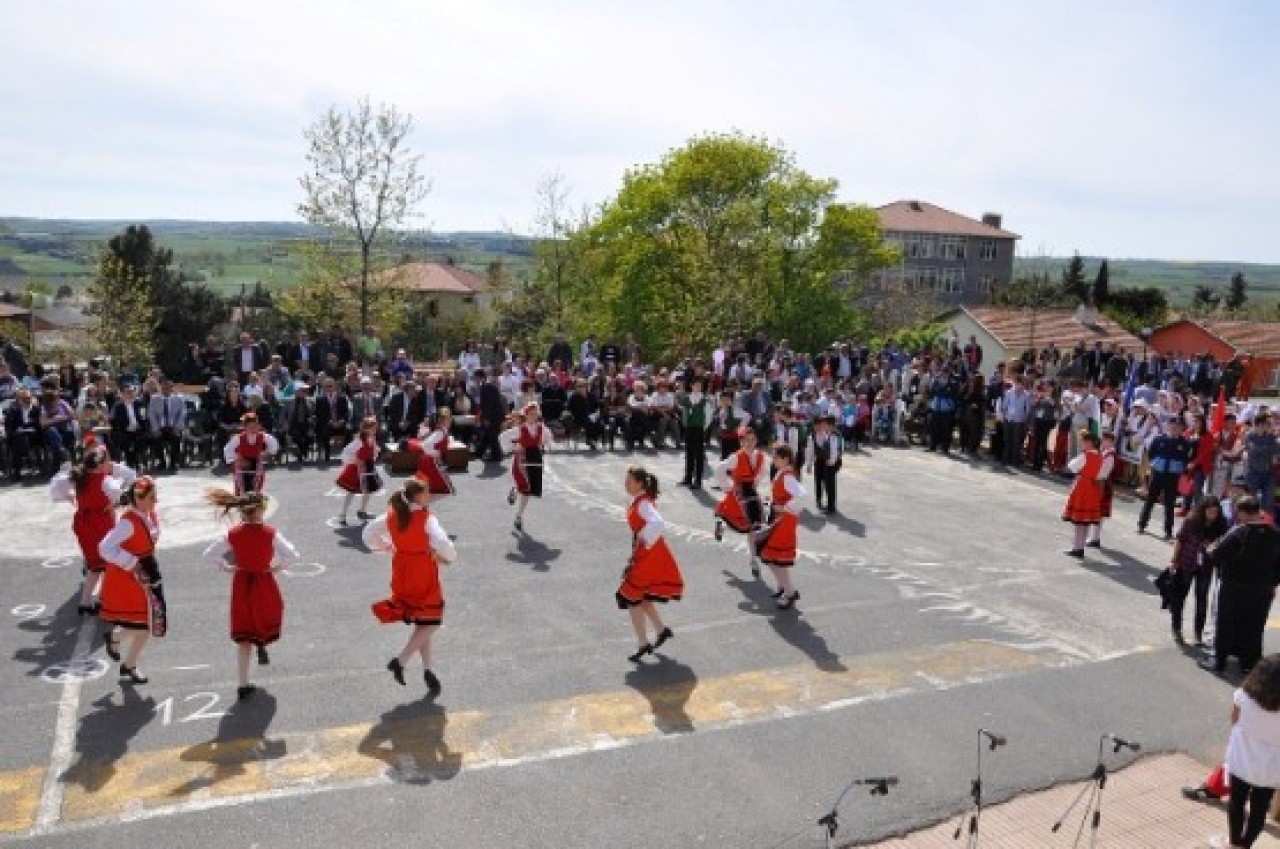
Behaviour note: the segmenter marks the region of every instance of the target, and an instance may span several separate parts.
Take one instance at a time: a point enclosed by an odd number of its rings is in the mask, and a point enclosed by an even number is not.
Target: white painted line
[[[187,671],[207,669],[212,666],[209,664],[198,664],[194,665],[178,666],[173,667],[173,671]]]
[[[70,767],[74,756],[82,676],[68,676],[64,682],[56,717],[53,744],[37,813],[33,834],[43,834],[55,827],[60,819],[65,790],[63,776]],[[72,663],[83,663],[87,658],[94,629],[98,620],[93,616],[81,620],[72,657]]]

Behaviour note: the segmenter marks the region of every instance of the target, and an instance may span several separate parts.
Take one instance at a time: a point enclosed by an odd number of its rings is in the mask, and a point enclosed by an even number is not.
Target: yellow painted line
[[[660,739],[665,735],[711,730],[846,707],[861,702],[991,680],[1021,671],[1066,663],[1071,659],[1049,650],[1027,650],[998,643],[974,640],[852,657],[823,669],[807,664],[702,679],[672,662],[661,662],[627,674],[634,687],[480,711],[451,711],[420,701],[392,708],[376,722],[252,739],[234,739],[128,754],[112,762],[80,761],[68,772],[59,828],[71,828],[121,817],[158,816],[224,805],[392,781],[426,782],[467,769],[493,767],[568,756]],[[43,770],[0,773],[0,802],[7,787],[21,804],[0,809],[20,812],[0,822],[0,833],[30,829]]]
[[[11,833],[29,830],[34,827],[46,770],[39,766],[0,774],[0,834]]]

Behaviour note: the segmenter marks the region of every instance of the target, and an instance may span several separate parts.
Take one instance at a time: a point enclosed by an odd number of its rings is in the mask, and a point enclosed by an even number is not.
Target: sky
[[[533,230],[538,183],[559,173],[574,206],[604,203],[617,192],[626,168],[655,161],[696,135],[737,130],[781,143],[811,175],[838,180],[840,201],[878,205],[901,199],[924,200],[973,217],[999,211],[1024,256],[1066,255],[1280,263],[1280,53],[1271,41],[1280,29],[1280,4],[1265,0],[1072,0],[880,0],[701,0],[486,2],[482,0],[269,0],[74,2],[5,3],[0,23],[0,216],[131,219],[297,220],[305,158],[304,129],[333,105],[344,110],[364,96],[413,114],[411,143],[433,185],[411,226],[439,230]]]

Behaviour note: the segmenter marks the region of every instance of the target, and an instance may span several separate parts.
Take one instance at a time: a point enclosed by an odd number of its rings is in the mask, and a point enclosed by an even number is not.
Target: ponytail
[[[205,500],[221,512],[221,517],[226,519],[233,510],[239,510],[246,517],[253,513],[261,510],[265,507],[267,498],[264,494],[257,492],[250,492],[239,495],[227,490],[218,488],[211,488],[206,491]]]
[[[398,529],[402,531],[408,528],[411,517],[412,500],[425,490],[426,486],[419,480],[415,478],[409,478],[404,484],[401,490],[394,493],[389,500],[389,504],[395,516]]]

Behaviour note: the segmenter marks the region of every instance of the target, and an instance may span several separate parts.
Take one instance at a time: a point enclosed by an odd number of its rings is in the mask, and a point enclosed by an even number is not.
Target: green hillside
[[[1214,286],[1224,291],[1232,275],[1238,271],[1243,273],[1247,282],[1249,300],[1280,302],[1280,265],[1203,261],[1173,261],[1142,259],[1108,259],[1111,286],[1130,288],[1156,287],[1165,290],[1172,306],[1182,306],[1190,303],[1196,287],[1200,285]],[[1067,262],[1067,258],[1034,259],[1018,259],[1015,263],[1015,273],[1043,270],[1047,264],[1055,276]],[[1102,258],[1085,257],[1087,279],[1092,279]]]

